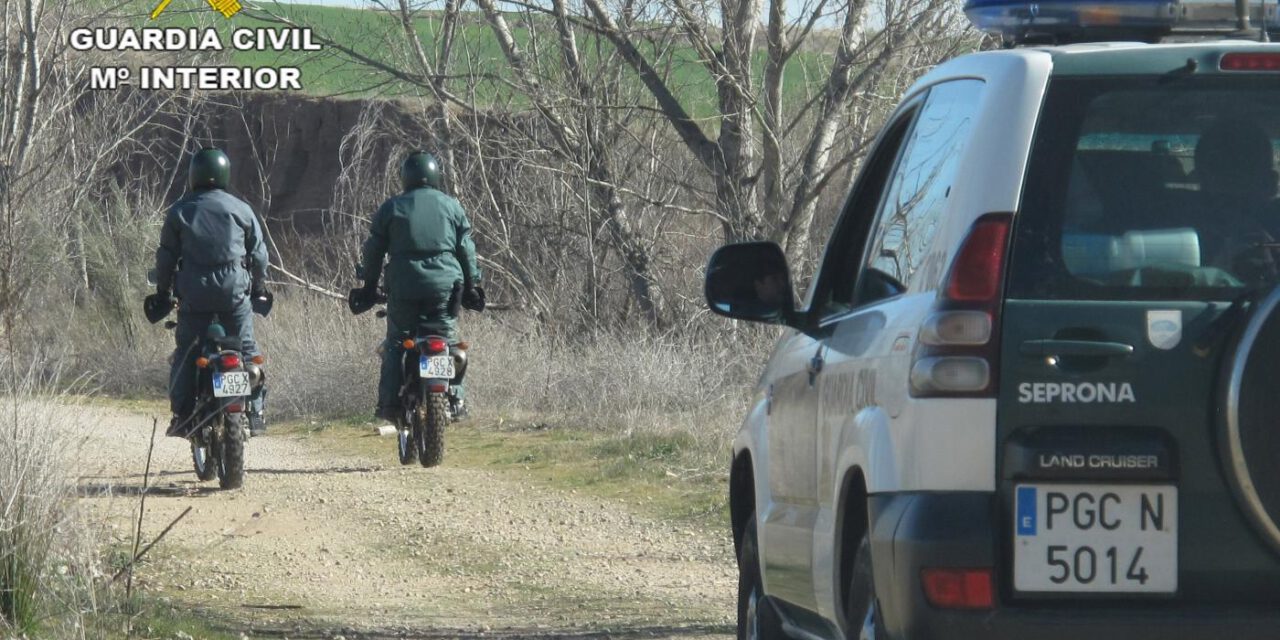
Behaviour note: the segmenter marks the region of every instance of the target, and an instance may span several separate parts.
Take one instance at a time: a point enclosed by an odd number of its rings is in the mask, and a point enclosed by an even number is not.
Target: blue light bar
[[[1054,42],[1082,42],[1127,40],[1154,41],[1171,34],[1231,33],[1238,27],[1235,3],[1231,0],[1055,0],[1045,2],[1023,0],[967,0],[964,8],[966,14],[976,27],[988,33],[999,35],[1013,43]],[[1265,15],[1257,0],[1249,0],[1252,25],[1260,25]],[[1275,1],[1266,3],[1265,19],[1269,30],[1277,26],[1276,5]]]

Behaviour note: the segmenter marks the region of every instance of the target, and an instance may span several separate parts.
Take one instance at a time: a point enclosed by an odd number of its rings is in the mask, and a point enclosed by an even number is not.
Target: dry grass
[[[564,334],[515,312],[465,313],[460,324],[462,338],[471,343],[468,388],[470,405],[483,416],[516,416],[551,427],[564,426],[623,436],[680,435],[696,450],[694,464],[721,465],[723,453],[744,413],[750,392],[774,333],[750,328],[731,330],[728,323],[711,317],[701,323],[701,332],[687,329],[656,337],[643,331]],[[272,420],[302,418],[346,418],[370,415],[375,403],[379,361],[376,352],[386,326],[372,312],[353,318],[340,301],[300,292],[281,292],[272,316],[255,320],[258,340],[267,357],[268,411]],[[68,356],[107,395],[163,397],[173,334],[145,323],[129,328],[132,349],[117,348],[124,336],[113,337],[111,323],[90,320],[90,311],[78,324],[100,339],[76,338]]]
[[[102,581],[93,533],[82,520],[75,503],[76,462],[79,446],[69,435],[76,432],[70,421],[82,419],[84,414],[64,398],[46,395],[34,384],[24,382],[8,389],[0,405],[0,636],[75,638],[93,637],[91,614],[99,609],[99,597]]]
[[[761,367],[771,334],[757,331],[700,335],[682,331],[659,337],[608,332],[567,336],[513,313],[463,314],[460,334],[471,344],[468,377],[468,399],[475,410],[486,416],[526,416],[540,424],[593,430],[620,436],[681,435],[695,448],[694,463],[721,464],[721,455],[745,412],[748,395]],[[261,341],[268,355],[271,411],[283,417],[346,417],[370,414],[375,403],[379,360],[375,352],[386,326],[371,313],[352,318],[340,302],[296,295],[278,306],[270,321],[260,322]]]

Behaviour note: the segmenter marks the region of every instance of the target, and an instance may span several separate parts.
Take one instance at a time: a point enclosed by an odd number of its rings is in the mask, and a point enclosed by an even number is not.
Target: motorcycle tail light
[[[437,337],[429,337],[426,342],[428,352],[433,354],[443,352],[449,348],[445,339]]]
[[[206,357],[201,356],[196,359],[195,363],[197,367],[202,369],[208,367],[211,361]]]
[[[428,384],[428,390],[432,393],[443,393],[447,392],[448,388],[448,384],[445,382],[433,382]]]
[[[235,354],[225,354],[220,357],[221,366],[225,369],[239,368],[242,363],[240,355]]]
[[[244,405],[241,403],[231,403],[226,405],[226,412],[231,413],[242,413],[244,410]]]

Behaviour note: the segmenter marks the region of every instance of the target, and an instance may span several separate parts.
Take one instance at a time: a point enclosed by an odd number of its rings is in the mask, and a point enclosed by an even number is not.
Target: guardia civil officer
[[[375,305],[379,280],[386,260],[387,334],[381,369],[376,416],[395,422],[400,412],[398,393],[402,380],[403,341],[420,328],[442,336],[452,344],[457,343],[457,318],[459,305],[475,311],[483,310],[485,302],[469,220],[458,200],[443,192],[443,178],[439,161],[430,153],[419,151],[408,154],[401,166],[402,193],[385,201],[373,217],[368,238],[363,246],[362,270],[364,286],[351,292],[350,303],[353,313]],[[454,391],[461,399],[461,388]]]
[[[155,260],[156,294],[147,298],[146,309],[149,319],[169,313],[175,297],[179,299],[176,332],[176,349],[171,363],[170,400],[173,417],[166,435],[186,438],[195,425],[189,418],[195,409],[195,360],[199,355],[199,343],[216,317],[228,335],[242,338],[244,352],[251,357],[259,353],[254,337],[253,312],[265,315],[270,309],[272,297],[265,286],[269,258],[261,225],[249,205],[226,191],[230,181],[230,160],[221,149],[203,148],[192,156],[189,166],[189,193],[171,206],[164,221]],[[252,436],[266,433],[262,412],[262,387],[250,399],[250,428]]]

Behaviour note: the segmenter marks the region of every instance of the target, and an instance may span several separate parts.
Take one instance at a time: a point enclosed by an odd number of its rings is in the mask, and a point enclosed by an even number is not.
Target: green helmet
[[[230,181],[230,160],[222,150],[216,148],[206,147],[197,152],[192,156],[189,166],[189,183],[192,191],[211,189],[226,189]]]
[[[442,169],[439,162],[434,155],[424,151],[416,151],[409,154],[402,163],[401,170],[401,178],[402,188],[406,191],[426,186],[439,190],[443,185]]]

